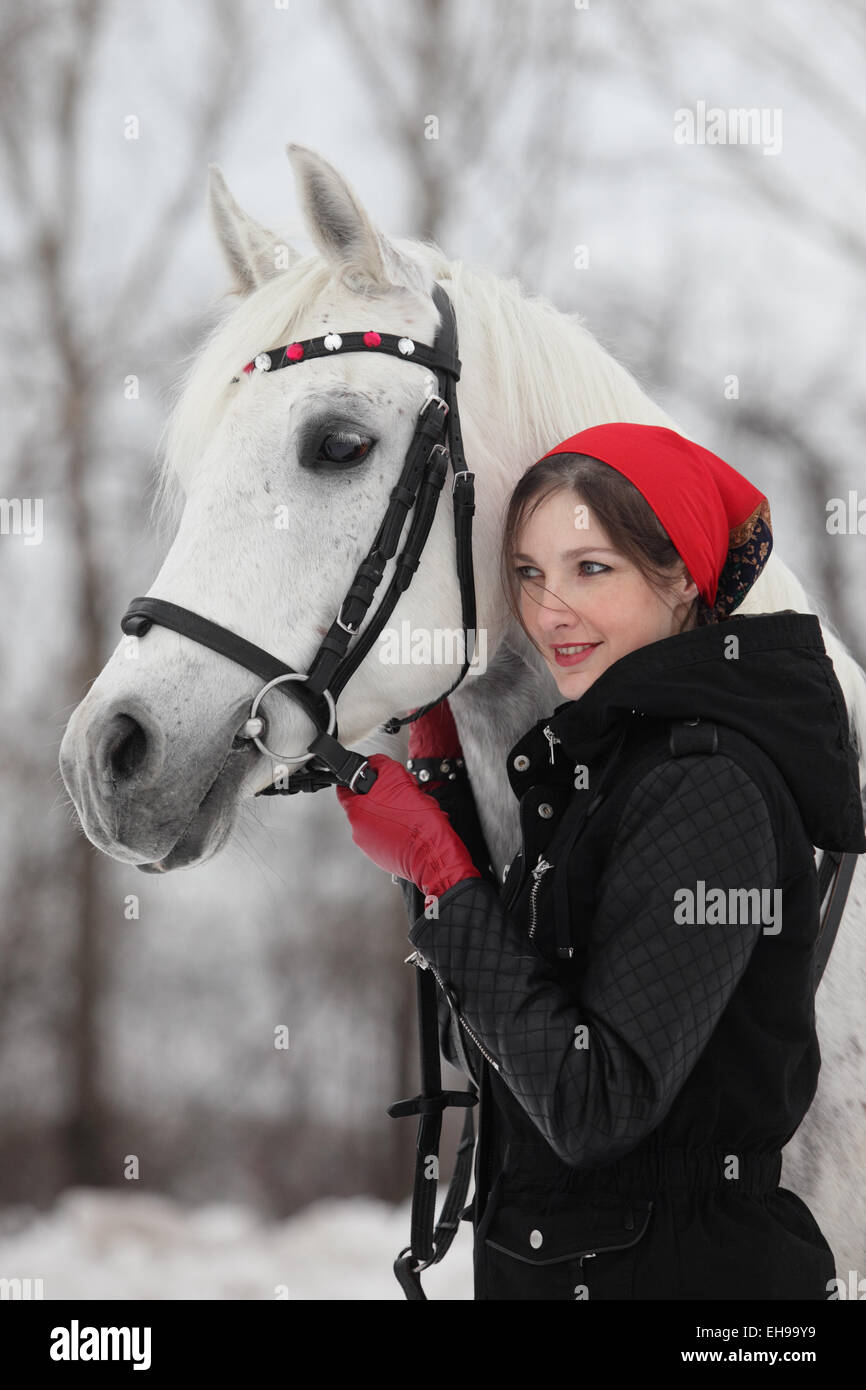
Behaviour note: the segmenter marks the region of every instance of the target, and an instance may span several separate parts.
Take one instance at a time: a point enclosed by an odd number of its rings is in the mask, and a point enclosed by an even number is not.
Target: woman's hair
[[[500,559],[501,579],[511,613],[526,633],[520,606],[521,582],[513,563],[523,525],[546,498],[559,491],[568,490],[581,502],[586,503],[608,534],[612,546],[634,564],[645,580],[661,597],[665,597],[684,572],[684,562],[649,504],[637,488],[620,472],[599,460],[583,454],[561,453],[540,461],[526,471],[514,489],[506,511]],[[702,623],[704,610],[703,599],[695,597],[679,627],[680,632]]]

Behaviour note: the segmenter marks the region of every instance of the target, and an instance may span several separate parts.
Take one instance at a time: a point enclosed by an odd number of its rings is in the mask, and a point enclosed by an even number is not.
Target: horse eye
[[[317,461],[342,465],[348,465],[359,461],[365,457],[372,445],[372,440],[351,431],[336,431],[326,435],[319,446]]]

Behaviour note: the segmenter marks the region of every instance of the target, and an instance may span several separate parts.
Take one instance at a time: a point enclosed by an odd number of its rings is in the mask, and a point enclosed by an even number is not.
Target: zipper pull
[[[532,877],[537,881],[548,869],[552,867],[552,864],[544,859],[540,852],[537,864],[531,871]]]
[[[404,959],[404,963],[411,963],[419,968],[425,969],[428,968],[428,963],[416,948],[411,954]]]
[[[560,743],[561,741],[558,736],[554,733],[549,725],[544,727],[543,732],[549,743],[550,751],[550,762],[553,766],[555,757],[554,752],[554,743]]]

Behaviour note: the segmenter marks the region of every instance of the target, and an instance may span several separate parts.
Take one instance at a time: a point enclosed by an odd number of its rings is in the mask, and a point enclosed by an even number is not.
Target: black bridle
[[[254,699],[243,732],[263,752],[283,762],[302,762],[308,765],[262,790],[261,795],[317,790],[338,783],[364,794],[375,782],[377,773],[364,756],[344,748],[338,740],[336,699],[370,649],[415,572],[433,520],[450,459],[453,472],[452,490],[458,579],[460,585],[464,647],[463,670],[446,692],[406,717],[390,719],[381,727],[391,735],[441,702],[464,680],[474,651],[476,614],[472,540],[474,477],[465,464],[456,393],[460,372],[456,323],[452,304],[445,290],[436,283],[432,297],[441,317],[432,348],[408,337],[376,332],[330,333],[258,354],[242,371],[272,372],[319,357],[341,356],[348,352],[384,353],[428,367],[436,373],[439,394],[429,396],[420,409],[414,434],[381,524],[307,673],[300,673],[236,633],[174,603],[151,597],[134,598],[120,623],[125,634],[142,637],[155,622],[205,646],[253,672],[266,683]],[[278,755],[261,741],[266,724],[258,712],[261,699],[272,687],[297,700],[319,729],[304,754]],[[358,634],[389,561],[393,558],[409,511],[415,510],[389,586],[363,633]]]

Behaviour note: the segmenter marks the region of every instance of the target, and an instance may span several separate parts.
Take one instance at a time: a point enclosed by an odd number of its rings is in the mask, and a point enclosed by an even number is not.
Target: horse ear
[[[383,292],[393,287],[405,288],[425,296],[431,292],[420,267],[406,256],[375,227],[354,191],[337,169],[315,151],[301,144],[291,143],[286,147],[296,180],[299,198],[309,236],[327,262],[342,271],[341,278],[347,287],[358,292]]]
[[[232,195],[219,165],[209,164],[209,208],[212,224],[229,270],[233,277],[235,290],[243,294],[249,294],[267,280],[280,273],[300,257],[300,253],[243,211]]]

